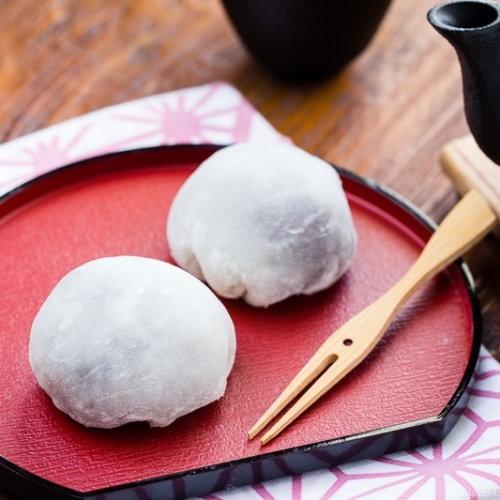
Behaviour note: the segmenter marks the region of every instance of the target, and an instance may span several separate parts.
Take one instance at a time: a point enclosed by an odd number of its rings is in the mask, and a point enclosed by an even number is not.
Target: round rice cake
[[[220,296],[231,298],[241,297],[250,304],[256,306],[268,306],[293,295],[314,293],[333,285],[348,268],[356,247],[356,233],[348,203],[338,174],[331,165],[295,146],[283,143],[273,144],[241,143],[221,149],[204,161],[183,184],[173,201],[167,221],[167,237],[172,257],[185,270],[207,283]]]
[[[166,426],[179,417],[219,399],[225,391],[227,378],[234,362],[236,343],[233,323],[225,307],[206,285],[178,267],[158,260],[132,256],[118,256],[93,260],[68,273],[55,287],[43,304],[32,325],[29,349],[29,359],[38,383],[52,399],[56,406],[75,420],[88,427],[111,428],[135,421],[146,421],[152,426]]]

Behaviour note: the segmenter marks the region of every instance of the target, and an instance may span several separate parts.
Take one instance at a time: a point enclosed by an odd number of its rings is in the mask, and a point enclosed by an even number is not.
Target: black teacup
[[[376,31],[391,1],[388,0],[221,0],[227,13],[243,42],[254,57],[271,71],[287,78],[300,79],[315,79],[333,75],[338,72],[364,49]]]

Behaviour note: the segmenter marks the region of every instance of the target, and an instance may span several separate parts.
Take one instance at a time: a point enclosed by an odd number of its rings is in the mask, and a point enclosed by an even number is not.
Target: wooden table
[[[370,46],[338,76],[317,83],[295,84],[280,81],[260,67],[249,55],[235,34],[218,0],[46,0],[2,0],[2,28],[0,32],[0,141],[4,142],[101,107],[175,89],[224,80],[234,85],[280,132],[289,136],[297,145],[331,162],[383,183],[415,203],[438,222],[456,202],[457,197],[450,181],[442,172],[438,163],[439,151],[446,142],[469,133],[463,113],[460,69],[454,51],[427,23],[426,13],[436,2],[432,0],[395,0]],[[483,312],[485,345],[500,361],[500,243],[489,236],[466,256],[478,287]],[[10,494],[0,491],[0,500],[16,498]]]

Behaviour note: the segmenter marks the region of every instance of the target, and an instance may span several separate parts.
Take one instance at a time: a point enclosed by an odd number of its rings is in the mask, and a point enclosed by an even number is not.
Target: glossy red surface
[[[344,180],[360,241],[352,267],[330,290],[308,297],[296,297],[266,309],[255,309],[240,301],[225,301],[237,328],[238,352],[225,396],[221,400],[195,412],[162,429],[151,429],[145,424],[134,424],[113,430],[86,429],[57,410],[36,383],[28,362],[29,329],[40,305],[60,278],[73,268],[95,257],[132,253],[170,261],[164,229],[170,202],[181,184],[210,150],[173,149],[150,153],[133,153],[100,159],[47,176],[5,200],[0,206],[0,273],[3,293],[0,303],[0,342],[2,357],[0,371],[0,455],[16,465],[54,483],[80,491],[88,491],[181,472],[335,438],[437,416],[449,402],[461,382],[472,352],[473,324],[470,301],[464,281],[456,267],[452,267],[418,292],[403,310],[369,358],[283,434],[265,448],[246,438],[246,432],[329,333],[391,286],[413,262],[431,232],[420,220],[379,192],[348,177]]]

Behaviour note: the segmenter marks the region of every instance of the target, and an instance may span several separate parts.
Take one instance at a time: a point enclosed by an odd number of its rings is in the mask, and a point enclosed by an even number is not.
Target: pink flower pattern
[[[145,107],[143,116],[114,115],[115,119],[129,121],[136,124],[141,123],[148,124],[152,127],[142,135],[124,140],[124,144],[151,137],[158,136],[159,144],[169,145],[179,143],[213,143],[226,144],[230,142],[245,141],[252,116],[255,112],[245,100],[240,99],[237,107],[231,105],[213,108],[210,104],[210,99],[217,90],[218,86],[211,86],[208,91],[192,102],[181,95],[176,99],[165,99]]]
[[[9,142],[0,146],[0,195],[30,179],[61,166],[86,158],[112,152],[164,144],[195,144],[200,143],[227,144],[244,141],[263,140],[288,140],[275,131],[269,124],[234,88],[223,82],[158,95],[103,109]]]
[[[334,467],[207,495],[203,500],[311,500],[398,499],[403,500],[500,499],[500,364],[483,348],[472,386],[469,390],[470,398],[454,429],[441,443],[378,458]],[[104,153],[163,144],[210,143],[225,144],[243,141],[287,141],[231,86],[222,81],[208,85],[180,90],[111,107],[59,124],[0,146],[0,195],[30,179],[71,162]],[[146,491],[135,490],[137,498],[148,498]]]

